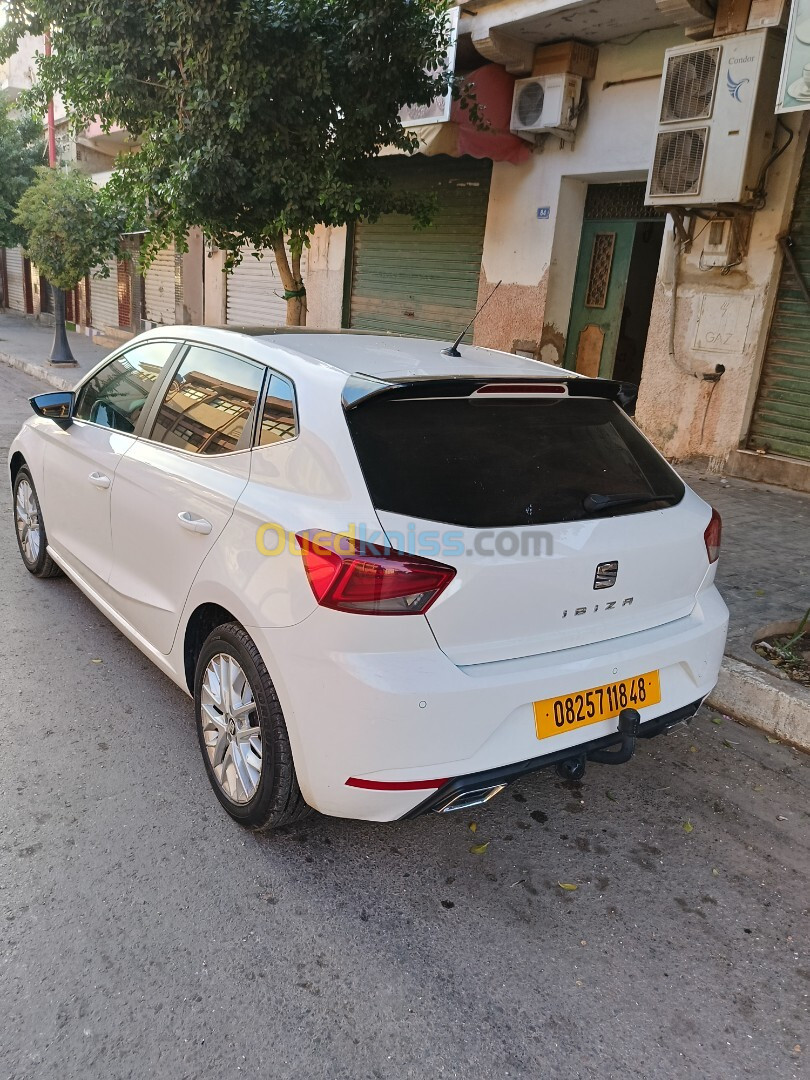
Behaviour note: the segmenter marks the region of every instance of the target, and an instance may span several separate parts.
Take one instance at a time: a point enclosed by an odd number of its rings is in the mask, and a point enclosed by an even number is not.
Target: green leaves
[[[0,246],[13,247],[24,242],[23,230],[13,220],[19,198],[34,179],[36,167],[45,161],[45,146],[40,122],[31,116],[11,119],[7,104],[0,98]]]
[[[0,50],[13,51],[21,34],[51,24],[54,55],[37,59],[38,85],[31,100],[40,110],[57,89],[79,125],[99,118],[103,127],[122,127],[140,140],[139,150],[119,159],[109,192],[128,207],[131,221],[149,228],[146,259],[173,240],[182,248],[189,228],[196,226],[237,261],[242,245],[264,250],[281,234],[301,244],[317,225],[336,226],[394,211],[411,214],[424,225],[432,210],[423,195],[396,192],[375,157],[385,145],[409,152],[414,140],[398,119],[403,103],[427,104],[453,82],[441,66],[448,35],[444,3],[432,0],[359,0],[339,5],[330,0],[259,0],[255,2],[166,0],[154,5],[136,0],[110,0],[102,6],[82,0],[6,0],[6,25],[0,32]]]
[[[122,223],[119,215],[102,208],[99,197],[88,177],[72,169],[54,169],[39,167],[33,182],[20,199],[14,221],[24,231],[26,251],[40,271],[58,288],[70,290],[98,264],[116,252]]]

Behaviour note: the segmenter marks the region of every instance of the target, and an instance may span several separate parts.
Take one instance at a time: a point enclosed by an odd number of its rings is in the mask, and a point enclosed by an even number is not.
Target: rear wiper
[[[639,493],[628,493],[626,494],[612,494],[608,495],[596,494],[588,494],[583,501],[583,507],[589,513],[596,513],[616,506],[642,505],[657,502],[664,502],[669,504],[679,501],[680,496],[672,493],[664,494],[652,494],[646,495]]]

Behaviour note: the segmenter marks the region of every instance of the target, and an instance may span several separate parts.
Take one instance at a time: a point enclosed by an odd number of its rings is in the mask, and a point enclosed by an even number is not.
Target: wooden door
[[[564,366],[588,376],[612,377],[620,334],[625,297],[637,222],[624,220],[594,220],[583,223]]]

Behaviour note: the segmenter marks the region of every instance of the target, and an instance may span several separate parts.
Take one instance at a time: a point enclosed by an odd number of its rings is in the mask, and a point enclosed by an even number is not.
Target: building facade
[[[309,254],[310,324],[452,336],[491,294],[474,327],[475,343],[534,356],[566,368],[639,383],[636,420],[671,460],[702,458],[713,468],[810,490],[810,335],[806,334],[810,273],[810,166],[803,168],[808,130],[804,112],[775,121],[776,80],[784,42],[785,5],[775,2],[719,4],[717,12],[697,0],[639,0],[633,3],[555,3],[548,0],[497,0],[464,5],[459,25],[463,73],[488,62],[515,78],[573,70],[582,83],[575,132],[537,136],[524,158],[510,159],[477,146],[478,157],[433,155],[428,145],[421,161],[398,159],[401,180],[431,189],[439,198],[434,227],[418,232],[393,218],[368,226],[316,232]],[[769,142],[758,195],[740,213],[735,205],[647,205],[646,195],[661,123],[660,95],[667,51],[686,47],[688,94],[706,94],[699,52],[720,47],[741,64],[713,83],[705,121],[720,170],[734,157],[736,129],[720,130],[726,107],[751,95],[756,124]],[[765,50],[770,66],[754,79],[743,63]],[[785,237],[791,237],[791,260],[785,258]],[[723,254],[733,233],[735,252]]]
[[[779,0],[509,0],[468,0],[459,11],[455,71],[471,78],[490,125],[486,132],[475,131],[455,103],[436,123],[416,127],[421,153],[381,157],[394,182],[432,194],[436,207],[432,226],[418,230],[396,214],[346,228],[317,228],[303,257],[310,326],[425,335],[445,339],[456,336],[486,300],[466,341],[534,357],[565,368],[639,384],[636,421],[671,460],[702,459],[712,468],[810,490],[810,170],[805,154],[810,123],[804,111],[775,120],[776,80],[785,38],[786,4]],[[270,251],[259,261],[247,253],[233,275],[223,274],[224,258],[192,233],[186,254],[167,249],[141,279],[134,259],[111,264],[108,278],[89,280],[75,299],[77,317],[111,343],[151,326],[183,321],[220,325],[274,325],[285,321],[283,289]],[[117,153],[131,149],[124,133],[98,130],[61,149],[102,183]],[[721,185],[742,145],[753,145],[766,142],[746,198],[693,199],[689,191]],[[5,253],[8,304],[36,315],[40,305],[38,276],[19,251]],[[749,130],[725,122],[730,108],[749,103]],[[523,79],[540,80],[544,99],[529,85],[527,115],[521,113],[524,89]],[[647,198],[658,182],[675,183],[672,198]],[[695,151],[695,165],[672,158],[671,149]],[[719,75],[719,57],[735,65]],[[21,59],[19,82],[32,63]],[[134,255],[142,238],[127,238]]]

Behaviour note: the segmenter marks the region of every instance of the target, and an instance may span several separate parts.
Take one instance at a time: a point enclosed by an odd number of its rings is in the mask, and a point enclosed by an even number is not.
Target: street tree
[[[54,287],[55,334],[51,363],[75,363],[66,335],[64,292],[73,288],[98,265],[97,276],[109,273],[104,261],[118,250],[122,217],[101,200],[90,179],[74,168],[50,168],[41,166],[36,169],[34,181],[24,192],[19,201],[14,220],[23,233],[26,253]]]
[[[107,189],[131,208],[136,227],[148,226],[149,234],[142,250],[146,262],[171,241],[183,249],[189,227],[199,226],[210,241],[226,252],[229,269],[239,261],[241,246],[274,252],[288,305],[287,323],[304,323],[307,310],[300,255],[316,225],[336,226],[398,210],[424,223],[431,212],[425,197],[395,189],[374,161],[385,145],[406,152],[415,149],[415,138],[399,121],[403,103],[426,104],[452,87],[453,77],[442,66],[449,39],[445,0],[218,0],[106,1],[7,0],[7,23],[0,37],[0,51],[12,52],[23,32],[41,33],[50,25],[54,55],[38,59],[39,82],[34,99],[40,108],[57,89],[80,126],[98,117],[106,128],[124,127],[140,142],[139,151],[120,158]]]
[[[45,145],[41,122],[27,114],[13,115],[8,104],[0,98],[0,247],[16,247],[24,242],[23,229],[13,221],[17,203],[25,190],[34,180],[36,167],[45,162]]]

